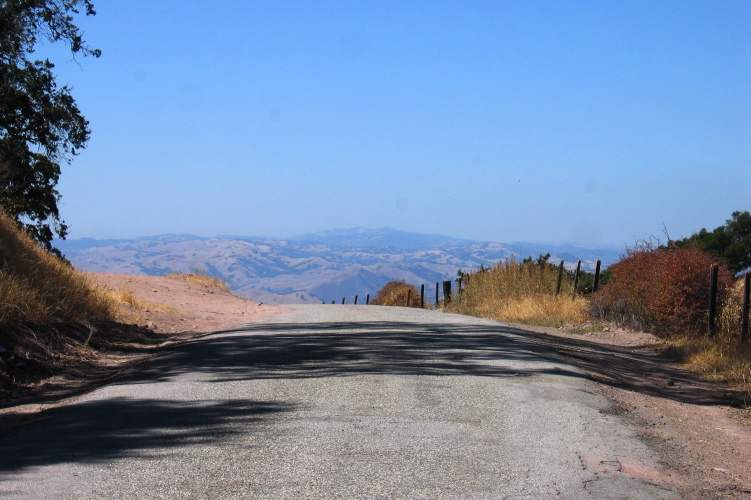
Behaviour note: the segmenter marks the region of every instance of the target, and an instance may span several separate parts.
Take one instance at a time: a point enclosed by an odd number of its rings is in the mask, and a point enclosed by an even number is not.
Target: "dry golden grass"
[[[720,315],[718,332],[712,336],[678,335],[669,339],[668,344],[672,351],[680,355],[683,361],[690,369],[700,372],[708,379],[726,382],[743,387],[751,397],[751,343],[742,344],[740,340],[743,280],[739,280],[732,288],[726,300]]]
[[[110,291],[108,292],[113,299],[120,307],[117,308],[116,315],[117,319],[122,322],[127,324],[142,325],[146,324],[144,312],[156,312],[161,313],[165,312],[174,313],[179,313],[179,311],[164,304],[159,304],[148,301],[137,299],[131,291],[124,288],[117,291]]]
[[[228,286],[225,280],[219,277],[212,275],[206,270],[194,269],[187,273],[173,273],[166,275],[167,277],[180,279],[189,282],[218,288],[225,291],[230,291]]]
[[[33,325],[45,325],[62,322],[86,322],[107,321],[113,319],[115,308],[114,302],[108,294],[94,286],[83,274],[44,250],[27,235],[21,232],[10,218],[0,211],[0,326],[8,327],[26,324]]]
[[[588,319],[586,309],[587,303],[585,299],[578,297],[572,300],[571,291],[573,286],[568,277],[564,272],[560,296],[555,296],[558,274],[557,268],[546,264],[540,265],[534,262],[521,265],[512,260],[504,264],[499,264],[485,271],[473,273],[461,293],[446,307],[446,311],[488,318],[500,321],[545,326],[560,326],[571,323],[582,323]]]

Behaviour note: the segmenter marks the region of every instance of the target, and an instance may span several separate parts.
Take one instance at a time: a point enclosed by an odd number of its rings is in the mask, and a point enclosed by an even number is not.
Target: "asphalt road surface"
[[[677,493],[648,479],[660,460],[612,410],[584,374],[508,326],[487,320],[413,309],[372,306],[324,305],[293,307],[275,319],[199,339],[138,365],[130,374],[0,438],[0,498],[609,498],[679,498]]]

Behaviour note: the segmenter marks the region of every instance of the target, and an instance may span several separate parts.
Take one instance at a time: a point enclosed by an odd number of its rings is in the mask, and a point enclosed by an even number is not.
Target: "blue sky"
[[[58,48],[43,47],[56,64],[59,83],[73,86],[73,94],[93,130],[89,146],[64,169],[59,186],[62,215],[71,228],[70,238],[130,237],[166,233],[261,235],[281,237],[332,228],[383,227],[499,242],[562,242],[615,247],[663,233],[663,224],[674,238],[723,224],[734,210],[751,210],[751,1],[459,1],[235,1],[99,0],[95,17],[78,19],[90,44],[102,50],[102,58],[73,61]]]

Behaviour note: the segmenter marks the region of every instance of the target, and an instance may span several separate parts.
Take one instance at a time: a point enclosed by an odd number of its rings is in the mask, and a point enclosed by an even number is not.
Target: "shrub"
[[[420,294],[416,287],[407,283],[403,280],[393,280],[385,285],[370,302],[372,305],[393,306],[420,307]]]
[[[710,266],[718,262],[712,255],[695,247],[653,249],[648,244],[629,250],[623,259],[611,267],[612,281],[592,297],[589,310],[593,316],[662,335],[685,333],[694,335],[706,331],[708,312],[708,294],[710,278]],[[720,267],[718,285],[721,296],[732,282],[732,274],[724,267]]]

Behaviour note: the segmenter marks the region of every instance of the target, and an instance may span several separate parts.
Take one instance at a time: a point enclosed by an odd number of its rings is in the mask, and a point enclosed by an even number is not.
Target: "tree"
[[[69,163],[79,150],[85,147],[90,133],[88,121],[82,116],[67,86],[58,88],[52,71],[55,66],[48,60],[37,60],[33,58],[37,44],[43,41],[65,43],[74,57],[78,55],[100,57],[100,50],[88,47],[82,37],[82,32],[73,22],[73,16],[83,11],[88,15],[96,14],[91,0],[8,0],[0,3],[0,207],[47,249],[57,252],[52,247],[53,232],[64,239],[68,228],[60,217],[58,206],[60,195],[56,188],[61,171],[60,163]]]
[[[694,245],[723,259],[728,265],[731,270],[737,273],[751,267],[751,213],[747,212],[735,211],[725,225],[716,228],[711,232],[704,229],[689,237],[673,242],[678,247]]]

